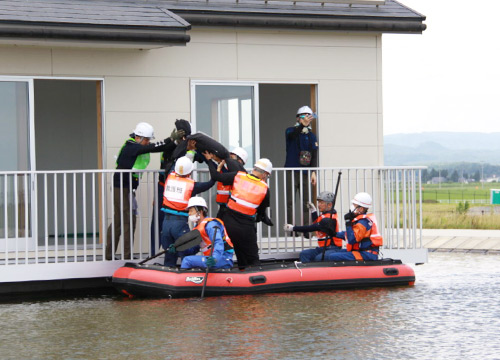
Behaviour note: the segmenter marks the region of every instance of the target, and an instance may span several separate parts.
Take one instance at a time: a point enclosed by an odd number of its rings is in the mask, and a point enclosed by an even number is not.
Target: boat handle
[[[257,276],[253,276],[249,278],[250,283],[255,284],[261,284],[266,283],[267,280],[265,276],[263,275],[259,275]]]
[[[383,271],[385,275],[390,276],[394,276],[399,275],[399,270],[396,268],[384,268]]]

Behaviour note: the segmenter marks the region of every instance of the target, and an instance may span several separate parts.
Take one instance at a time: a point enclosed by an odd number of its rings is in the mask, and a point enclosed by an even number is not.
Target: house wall
[[[383,166],[381,59],[381,34],[348,34],[314,31],[263,31],[239,29],[206,29],[190,30],[191,42],[184,47],[172,47],[148,50],[66,48],[56,47],[4,46],[0,52],[0,75],[94,78],[104,78],[104,167],[114,168],[116,155],[137,122],[146,121],[154,126],[157,140],[168,137],[177,118],[190,119],[190,80],[232,81],[253,81],[271,83],[289,83],[318,84],[318,130],[320,149],[320,166]],[[150,169],[159,169],[159,154],[152,156]],[[150,229],[146,221],[141,228],[145,236]],[[147,201],[148,196],[138,196],[143,202]]]
[[[381,62],[381,34],[346,34],[310,31],[264,31],[233,29],[196,29],[189,32],[192,41],[184,47],[172,47],[149,50],[18,47],[3,47],[0,56],[1,75],[19,75],[85,77],[103,77],[105,81],[105,167],[113,168],[114,157],[128,135],[139,121],[149,121],[155,128],[156,139],[161,139],[169,135],[176,118],[190,118],[190,80],[212,80],[225,81],[246,80],[270,82],[318,83],[318,98],[320,161],[321,166],[370,166],[383,165]],[[151,160],[153,169],[159,166],[158,155]]]

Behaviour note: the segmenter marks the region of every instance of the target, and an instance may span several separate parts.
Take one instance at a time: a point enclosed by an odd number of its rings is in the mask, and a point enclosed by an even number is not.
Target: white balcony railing
[[[113,239],[107,238],[107,228],[113,225],[113,206],[112,177],[116,170],[83,170],[79,171],[46,171],[0,172],[0,266],[43,264],[94,263],[111,263],[116,260],[106,261],[105,244]],[[421,220],[421,168],[395,167],[379,167],[375,168],[317,168],[317,187],[310,186],[311,171],[300,182],[300,191],[293,195],[293,207],[290,213],[291,218],[285,220],[287,199],[293,194],[287,192],[286,172],[291,173],[290,169],[279,168],[274,170],[269,181],[272,196],[269,214],[274,224],[273,228],[259,223],[257,227],[261,257],[282,257],[316,245],[315,237],[293,236],[285,233],[282,228],[285,222],[300,224],[309,223],[309,218],[300,209],[303,202],[315,199],[316,194],[322,191],[335,189],[338,172],[342,172],[336,206],[340,219],[348,209],[351,199],[356,192],[365,191],[373,195],[373,207],[383,233],[385,242],[383,252],[384,257],[402,258],[409,262],[426,262],[426,253],[422,247]],[[138,204],[138,214],[120,222],[133,224],[135,218],[135,232],[127,239],[120,238],[117,253],[118,259],[124,251],[124,240],[132,244],[134,256],[138,259],[144,259],[159,249],[158,203],[157,194],[158,171],[147,170],[142,172],[141,183],[136,193]],[[202,196],[209,200],[210,215],[215,216],[217,209],[214,201],[215,191],[214,187]],[[209,178],[207,171],[199,170],[194,176],[202,182]],[[123,177],[131,177],[130,172],[120,171]],[[121,203],[131,200],[120,198]],[[311,190],[308,196],[306,189]]]

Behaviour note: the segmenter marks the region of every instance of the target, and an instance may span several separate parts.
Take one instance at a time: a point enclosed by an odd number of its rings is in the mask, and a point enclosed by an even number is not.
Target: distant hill
[[[484,133],[434,132],[423,132],[425,133],[402,134],[394,134],[384,136],[384,157],[385,165],[389,166],[416,165],[427,165],[458,162],[479,162],[483,161],[492,164],[500,164],[500,132],[492,133]]]

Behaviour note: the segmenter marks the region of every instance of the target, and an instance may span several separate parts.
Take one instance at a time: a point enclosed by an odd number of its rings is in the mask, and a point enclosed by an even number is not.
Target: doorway
[[[21,78],[0,78],[0,125],[11,134],[0,146],[0,171],[21,171],[42,170],[40,171],[102,169],[102,80],[77,80]],[[47,244],[46,238],[60,238],[61,228],[55,224],[64,224],[61,220],[63,216],[73,216],[72,209],[82,209],[78,204],[83,201],[91,203],[92,191],[86,191],[85,199],[81,196],[75,196],[76,192],[71,189],[86,187],[83,176],[68,176],[66,184],[67,192],[63,194],[63,188],[56,183],[65,175],[52,173],[47,176],[24,173],[10,173],[0,177],[0,228],[4,229],[0,243],[0,250],[14,251],[34,249],[36,236],[39,242]],[[78,214],[78,220],[68,224],[64,231],[76,234],[81,231],[84,214]],[[38,197],[34,196],[37,188]]]

